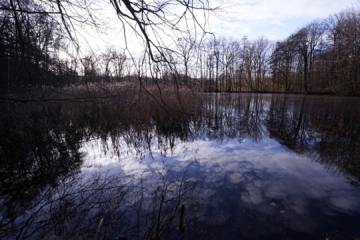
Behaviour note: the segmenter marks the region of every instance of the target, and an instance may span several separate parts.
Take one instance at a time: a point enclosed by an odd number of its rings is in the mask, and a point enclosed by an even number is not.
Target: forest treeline
[[[171,53],[171,62],[158,62],[141,58],[137,59],[130,57],[126,50],[109,48],[103,53],[95,54],[79,57],[72,57],[68,53],[65,58],[60,56],[68,50],[72,40],[67,33],[67,29],[43,6],[32,0],[24,1],[0,1],[0,82],[1,92],[10,92],[17,89],[37,88],[50,85],[58,87],[95,82],[109,83],[141,80],[141,84],[148,85],[162,83],[186,86],[199,91],[214,92],[280,92],[316,94],[360,95],[360,12],[356,10],[349,10],[322,20],[315,21],[300,29],[284,40],[274,43],[264,38],[253,41],[243,37],[238,40],[208,37],[199,41],[190,36],[178,40],[176,48]]]
[[[360,11],[349,10],[322,20],[312,22],[294,33],[284,40],[274,43],[264,38],[253,41],[249,41],[245,36],[240,40],[231,40],[227,39],[211,40],[203,44],[192,47],[192,42],[187,40],[187,44],[179,44],[183,67],[182,73],[188,80],[188,73],[193,72],[192,81],[197,83],[202,91],[219,92],[240,92],[244,91],[255,92],[279,92],[317,94],[360,95]],[[188,66],[195,66],[190,72]],[[192,57],[194,62],[189,64]]]
[[[74,81],[78,74],[76,67],[72,66],[70,62],[59,57],[61,50],[65,48],[65,41],[67,38],[63,28],[54,18],[51,14],[47,13],[45,8],[31,0],[24,1],[0,1],[0,81],[1,90],[9,90],[27,87],[38,87],[46,85],[53,85],[58,86],[66,84],[71,80]]]

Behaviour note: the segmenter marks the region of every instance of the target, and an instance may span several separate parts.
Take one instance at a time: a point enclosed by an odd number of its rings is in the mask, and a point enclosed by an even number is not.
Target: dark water
[[[47,103],[2,103],[0,121],[0,239],[360,239],[360,99],[353,98],[268,95],[234,95],[206,95],[186,98],[182,105],[175,107],[160,107],[149,99],[140,102],[127,99],[114,99],[106,101]]]

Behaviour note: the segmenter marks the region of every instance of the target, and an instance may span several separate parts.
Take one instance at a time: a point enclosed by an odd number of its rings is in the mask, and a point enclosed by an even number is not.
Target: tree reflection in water
[[[358,206],[354,206],[355,212],[349,215],[337,212],[329,221],[323,219],[330,210],[311,200],[313,211],[307,217],[302,212],[302,219],[313,218],[315,214],[321,222],[315,232],[309,232],[298,226],[288,226],[292,220],[280,217],[267,207],[260,205],[259,191],[267,185],[269,190],[279,181],[290,188],[276,189],[291,194],[290,187],[301,187],[291,182],[297,175],[283,177],[290,172],[288,163],[306,158],[312,161],[301,164],[323,174],[322,166],[338,171],[356,187],[360,177],[359,153],[360,145],[360,110],[353,107],[358,105],[358,99],[272,95],[219,95],[211,94],[198,97],[184,98],[180,106],[174,98],[168,97],[169,107],[160,107],[149,99],[142,99],[134,103],[127,99],[115,98],[103,101],[74,103],[69,102],[55,103],[1,104],[0,127],[0,238],[11,239],[50,239],[54,238],[73,239],[164,239],[205,237],[209,239],[240,237],[254,239],[264,236],[271,238],[289,236],[293,238],[335,236],[331,228],[341,224],[341,236],[352,236],[357,233],[349,222],[339,223],[340,219],[359,219]],[[264,156],[269,149],[287,159],[281,163],[285,171],[273,168],[278,163]],[[120,164],[134,165],[135,161],[147,166],[153,165],[162,167],[141,168],[131,173]],[[270,197],[264,193],[271,206],[285,206],[287,199]],[[295,202],[299,202],[307,193],[287,195]],[[96,148],[90,147],[92,142],[101,143],[101,153],[94,155]],[[357,192],[353,197],[360,201],[359,190],[346,185],[346,189]],[[117,159],[114,165],[103,167],[110,158]],[[100,167],[98,168],[88,159],[92,156]],[[261,228],[267,224],[272,228],[268,231]],[[303,182],[305,175],[298,175]],[[332,179],[333,173],[325,175]],[[253,159],[245,160],[248,155]],[[292,219],[297,216],[286,216]]]

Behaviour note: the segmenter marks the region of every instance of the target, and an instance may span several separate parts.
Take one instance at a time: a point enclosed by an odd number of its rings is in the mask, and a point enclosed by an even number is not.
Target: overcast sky
[[[214,16],[211,22],[212,30],[219,35],[236,38],[240,35],[246,35],[251,39],[257,38],[263,36],[272,40],[280,40],[284,38],[309,22],[316,19],[322,19],[346,9],[353,8],[358,8],[360,5],[360,0],[217,0],[221,5],[223,10]]]
[[[211,31],[215,33],[218,37],[225,37],[235,39],[240,39],[245,35],[252,40],[260,37],[264,37],[273,41],[282,40],[301,27],[310,22],[317,19],[323,19],[329,16],[350,8],[360,8],[360,0],[209,0],[212,7],[220,6],[221,10],[211,14],[209,23]],[[112,6],[103,2],[98,2],[100,11],[97,14],[106,27],[96,31],[83,29],[80,30],[84,34],[83,38],[94,52],[102,52],[109,46],[120,49],[124,47],[124,35],[122,31],[121,25]],[[127,37],[133,51],[143,49],[143,43],[139,43],[133,34],[128,33]]]

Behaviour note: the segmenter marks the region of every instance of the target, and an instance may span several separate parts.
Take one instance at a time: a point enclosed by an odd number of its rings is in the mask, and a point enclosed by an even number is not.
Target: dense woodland
[[[360,95],[360,12],[356,10],[349,10],[320,21],[315,21],[300,29],[286,39],[275,43],[263,38],[253,41],[240,35],[238,40],[225,39],[210,35],[200,41],[189,36],[178,40],[177,49],[172,52],[171,64],[158,61],[152,61],[154,57],[145,61],[131,58],[125,49],[108,49],[104,53],[70,57],[70,53],[65,57],[61,57],[61,53],[67,52],[72,40],[67,28],[41,4],[34,0],[18,1],[8,1],[0,0],[0,92],[9,92],[19,89],[29,89],[47,86],[64,87],[94,82],[105,83],[125,82],[129,81],[140,82],[146,86],[157,83],[180,85],[201,91],[212,92],[279,92],[317,94]]]

